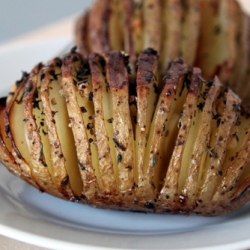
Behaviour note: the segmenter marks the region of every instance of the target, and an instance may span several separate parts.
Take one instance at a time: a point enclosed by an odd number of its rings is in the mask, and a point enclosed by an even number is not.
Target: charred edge
[[[69,175],[65,176],[63,180],[61,182],[61,186],[62,188],[66,187],[69,183],[69,176],[67,176]]]
[[[43,155],[44,157],[43,152],[43,146],[41,143],[39,155],[39,160],[44,167],[47,167],[47,165],[45,161],[44,162],[44,158]]]
[[[154,65],[157,59],[157,58],[153,52],[155,50],[151,49],[149,49],[141,53],[138,59],[138,73],[139,75],[144,77],[144,78],[147,82],[151,82],[153,77],[157,80],[155,74],[153,73]],[[141,85],[140,82],[141,81],[138,81],[138,85]],[[143,85],[143,82],[142,83]]]
[[[34,85],[33,87],[33,83],[31,79],[28,81],[27,82],[25,86],[24,93],[24,95],[23,93],[24,97],[25,97],[31,93],[29,92],[32,92]]]
[[[117,139],[113,137],[113,140],[115,144],[115,146],[123,151],[127,150],[125,149],[127,148],[123,145],[119,143]]]
[[[108,60],[107,70],[109,71],[110,77],[110,86],[111,88],[114,87],[122,89],[125,85],[128,85],[128,78],[126,74],[126,67],[128,64],[128,56],[124,54],[119,51],[110,51],[108,55],[109,59]],[[118,77],[121,76],[123,78],[118,81]]]
[[[6,105],[6,103],[7,97],[1,97],[0,100],[0,107],[4,108]]]
[[[201,70],[198,68],[194,68],[193,71],[192,78],[189,90],[189,92],[194,93],[196,95],[198,94],[199,88],[201,81],[200,83],[201,74]]]
[[[151,202],[147,202],[144,204],[145,208],[155,210],[155,205]]]
[[[87,170],[85,166],[79,161],[78,160],[78,164],[80,168],[82,171],[86,171]]]
[[[18,87],[25,81],[26,81],[29,76],[29,74],[27,72],[23,71],[22,70],[22,75],[21,79],[16,81],[15,83],[16,87]]]
[[[78,84],[87,83],[89,79],[89,75],[91,74],[89,65],[86,61],[85,63],[83,63],[79,69],[78,69],[76,73],[76,77],[78,82]]]

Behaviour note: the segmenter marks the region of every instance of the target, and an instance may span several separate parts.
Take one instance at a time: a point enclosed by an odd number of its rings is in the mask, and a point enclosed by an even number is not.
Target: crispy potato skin
[[[44,65],[37,65],[14,89],[14,94],[3,100],[0,107],[0,160],[8,170],[35,187],[60,198],[87,204],[100,208],[139,211],[157,213],[192,213],[211,216],[229,213],[249,201],[250,197],[249,149],[250,133],[250,114],[248,108],[242,106],[240,98],[229,88],[223,87],[218,77],[212,80],[205,81],[199,68],[191,68],[180,58],[173,61],[163,81],[163,90],[159,92],[158,86],[162,83],[162,79],[158,77],[158,53],[152,49],[146,49],[140,54],[137,64],[137,74],[135,78],[130,78],[129,56],[122,51],[110,51],[104,56],[97,53],[90,54],[87,60],[74,48],[61,59],[55,58]],[[14,123],[18,119],[23,125],[27,132],[26,142],[31,153],[27,155],[21,147]],[[36,121],[38,113],[33,109],[41,110],[41,127],[45,122],[48,130],[42,132]],[[44,168],[49,162],[47,155],[51,155],[51,165],[48,169]],[[48,143],[41,139],[46,136]]]

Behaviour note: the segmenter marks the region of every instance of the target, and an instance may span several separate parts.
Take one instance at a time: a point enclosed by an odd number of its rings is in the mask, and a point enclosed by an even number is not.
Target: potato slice
[[[137,100],[136,104],[137,108],[137,121],[135,131],[135,162],[136,166],[135,173],[135,182],[139,188],[138,192],[140,189],[144,188],[144,182],[145,178],[144,169],[144,160],[148,141],[147,141],[156,105],[158,96],[158,75],[157,77],[158,62],[157,51],[150,49],[146,49],[148,50],[143,51],[138,58],[138,66],[136,79],[137,85],[136,89],[137,95]],[[141,196],[142,194],[137,193],[137,196]]]
[[[12,154],[14,158],[16,163],[18,164],[20,169],[21,175],[25,181],[36,187],[38,187],[36,182],[32,175],[31,155],[30,156],[26,139],[25,122],[23,114],[24,108],[23,95],[24,97],[26,84],[28,81],[28,77],[25,77],[16,90],[14,95],[10,101],[9,101],[8,105],[5,109],[3,114],[6,134],[10,142],[11,146],[12,147],[8,146],[9,150],[12,150]],[[37,66],[35,66],[31,73],[37,71]]]
[[[216,202],[222,200],[226,201],[234,198],[240,194],[244,189],[242,185],[248,177],[249,155],[248,150],[249,152],[249,138],[250,140],[249,129],[250,124],[249,117],[249,111],[245,110],[241,107],[238,107],[240,112],[240,116],[234,126],[233,135],[228,146],[227,151],[227,155],[225,160],[224,169],[225,174],[222,177],[221,183],[219,185],[213,198],[213,201]]]
[[[167,169],[169,159],[171,156],[173,148],[173,141],[176,135],[175,129],[177,125],[185,98],[183,98],[186,94],[187,91],[185,83],[185,79],[188,68],[186,64],[180,59],[173,62],[169,71],[165,78],[165,86],[159,97],[151,125],[145,153],[144,162],[145,190],[145,192],[149,192],[149,194],[159,192],[162,186]],[[177,102],[177,97],[180,100]]]
[[[233,0],[224,1],[210,0],[201,0],[201,21],[200,36],[198,45],[197,56],[195,65],[201,68],[203,72],[205,78],[212,78],[217,74],[223,83],[228,81],[235,65],[236,59],[236,35],[237,33],[235,20],[236,18],[235,1]]]
[[[7,137],[7,135],[5,129],[4,119],[3,115],[6,104],[7,97],[5,98],[1,98],[0,101],[0,160],[7,168],[10,172],[22,178],[21,171],[18,165],[15,161],[14,158],[11,153],[12,152],[12,148],[10,142]]]
[[[198,102],[197,102],[201,80],[201,73],[200,69],[194,68],[192,76],[188,92],[184,99],[184,105],[179,118],[178,123],[178,132],[176,137],[174,141],[175,143],[169,162],[163,187],[161,191],[162,196],[164,193],[165,202],[164,206],[169,207],[170,205],[174,211],[177,206],[179,198],[181,202],[181,197],[178,197],[178,193],[179,193],[184,184],[184,180],[187,174],[187,167],[191,157],[187,157],[192,149],[193,141],[195,138],[195,132],[192,128],[198,123],[196,115]],[[187,84],[190,80],[186,78],[185,84]]]
[[[199,174],[202,169],[202,160],[206,151],[210,139],[212,119],[213,119],[213,107],[214,103],[221,91],[222,85],[217,77],[213,80],[211,88],[209,85],[212,83],[206,82],[203,82],[198,99],[197,105],[196,116],[197,117],[195,122],[196,126],[191,126],[194,130],[192,135],[190,135],[194,137],[189,140],[192,142],[190,148],[192,151],[189,150],[189,155],[185,155],[188,163],[187,174],[183,188],[179,197],[184,209],[191,210],[195,206],[196,200],[196,195],[198,190],[199,178]],[[184,165],[187,162],[183,161]],[[179,191],[181,188],[179,186]]]
[[[132,125],[129,107],[129,87],[127,67],[128,60],[127,56],[118,51],[108,53],[107,66],[107,80],[109,84],[111,95],[113,111],[112,123],[114,132],[112,138],[114,144],[116,148],[116,153],[118,161],[117,165],[119,176],[119,189],[121,193],[127,193],[131,191],[134,186],[134,143],[133,138],[134,138]]]
[[[160,56],[160,71],[163,76],[166,74],[169,68],[171,60],[172,61],[178,57],[180,52],[181,46],[181,32],[182,26],[181,22],[182,18],[182,11],[181,0],[162,0],[162,39],[161,50],[159,54]]]
[[[111,115],[105,117],[106,112],[108,108],[104,109],[108,104],[107,100],[105,100],[105,96],[107,96],[107,91],[110,91],[107,86],[105,76],[103,75],[104,71],[105,62],[103,58],[96,54],[92,54],[89,58],[89,64],[91,72],[93,91],[94,99],[93,97],[94,111],[95,112],[94,119],[96,140],[96,144],[98,148],[99,169],[100,173],[99,179],[100,178],[102,183],[101,192],[105,192],[107,194],[111,194],[113,195],[117,193],[118,187],[117,183],[118,181],[118,171],[114,169],[114,162],[118,161],[115,152],[115,147],[111,145],[113,142],[111,139],[113,134],[112,125]],[[108,133],[108,128],[109,126],[110,133]]]
[[[205,179],[203,184],[201,188],[201,191],[199,195],[199,200],[203,208],[208,205],[209,205],[214,194],[215,190],[218,185],[218,181],[220,180],[220,176],[224,176],[223,169],[223,165],[226,154],[227,143],[228,143],[232,133],[233,124],[237,121],[239,113],[238,108],[240,104],[239,98],[229,89],[226,94],[225,92],[226,101],[225,105],[217,131],[215,136],[215,140],[213,144],[211,142],[208,152],[207,160],[206,161],[205,166],[207,166],[207,170],[205,172]]]
[[[103,189],[99,169],[99,165],[95,133],[94,118],[93,95],[89,66],[83,62],[81,57],[76,51],[73,51],[64,57],[62,68],[62,78],[61,85],[66,101],[70,124],[69,125],[73,132],[79,168],[79,173],[82,179],[84,196],[89,200],[94,197],[97,190],[97,185],[102,191]]]
[[[102,54],[107,53],[110,49],[109,37],[108,32],[109,8],[109,0],[99,0],[94,3],[91,7],[89,11],[89,19],[87,23],[87,29],[89,40],[89,44],[91,44],[91,48],[90,52],[94,52]]]
[[[200,32],[200,28],[201,10],[200,11],[201,4],[200,0],[183,0],[182,3],[182,21],[181,40],[181,44],[180,57],[182,57],[185,62],[189,65],[193,65],[196,57],[196,53],[198,44],[198,40]]]
[[[68,125],[69,125],[69,119],[66,106],[65,99],[59,94],[60,90],[61,72],[61,59],[55,58],[42,70],[41,75],[42,79],[41,86],[41,98],[45,115],[45,120],[47,124],[49,141],[50,141],[52,163],[53,167],[53,178],[59,191],[65,195],[69,199],[75,199],[74,195],[78,197],[82,195],[82,182],[80,178],[75,148],[71,146],[75,144],[74,143],[72,132]]]
[[[23,113],[25,124],[26,136],[26,140],[28,148],[28,151],[31,157],[30,165],[31,167],[32,175],[40,189],[48,192],[53,195],[63,198],[62,194],[58,191],[56,186],[53,182],[49,171],[50,167],[50,159],[44,157],[44,151],[51,150],[46,148],[49,144],[44,145],[41,139],[41,134],[47,135],[44,129],[44,121],[39,120],[39,113],[44,112],[41,104],[40,93],[38,93],[38,89],[40,92],[40,71],[43,66],[42,64],[38,65],[36,72],[35,70],[30,74],[30,78],[26,84],[26,91],[23,97],[24,109]]]

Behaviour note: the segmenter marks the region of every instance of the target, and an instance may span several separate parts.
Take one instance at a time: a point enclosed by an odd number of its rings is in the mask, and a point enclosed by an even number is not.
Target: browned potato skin
[[[130,81],[128,56],[120,51],[109,52],[105,57],[95,54],[90,55],[90,59],[86,62],[78,52],[73,50],[62,60],[56,58],[50,61],[41,71],[41,95],[50,142],[52,157],[54,163],[55,185],[61,196],[52,190],[53,185],[45,187],[41,185],[44,179],[37,181],[39,173],[34,177],[31,172],[23,172],[22,161],[16,161],[19,152],[8,126],[11,128],[9,113],[14,103],[25,85],[26,89],[24,112],[26,118],[31,117],[29,112],[32,101],[33,82],[28,82],[26,78],[17,88],[12,98],[6,103],[1,106],[0,119],[0,125],[4,124],[7,135],[12,145],[7,148],[3,139],[5,135],[4,130],[0,129],[0,160],[13,173],[22,178],[32,185],[56,196],[85,203],[102,208],[163,213],[167,212],[180,213],[194,213],[211,216],[227,213],[236,209],[250,200],[250,179],[247,175],[245,179],[242,175],[249,164],[250,155],[249,142],[250,134],[246,135],[243,143],[236,157],[219,179],[213,179],[211,174],[208,178],[213,184],[211,191],[202,204],[198,192],[189,204],[184,202],[182,190],[178,191],[179,175],[182,165],[175,164],[170,161],[170,165],[163,172],[165,178],[163,186],[160,190],[154,178],[155,173],[159,167],[157,162],[161,154],[169,154],[170,159],[177,160],[178,157],[182,157],[185,145],[180,141],[188,139],[188,129],[191,125],[191,121],[196,119],[193,114],[197,96],[204,99],[205,105],[201,115],[204,119],[200,130],[211,121],[211,109],[206,109],[206,102],[209,107],[217,107],[219,97],[226,101],[223,111],[224,127],[222,123],[215,129],[214,133],[228,138],[231,126],[235,123],[237,112],[243,112],[240,103],[240,99],[230,89],[222,88],[217,77],[211,85],[202,78],[200,69],[195,68],[191,71],[182,59],[178,59],[173,62],[164,80],[165,84],[163,90],[157,99],[158,103],[154,110],[155,114],[150,132],[151,134],[148,147],[151,156],[141,172],[135,163],[134,130],[132,124],[129,103],[129,87]],[[97,172],[92,172],[94,189],[90,188],[92,194],[89,196],[84,194],[84,189],[81,197],[74,197],[67,178],[67,173],[64,167],[64,160],[60,153],[60,143],[57,136],[49,101],[49,82],[54,79],[55,69],[62,73],[62,79],[54,84],[62,84],[63,90],[59,90],[59,94],[74,96],[76,89],[67,85],[75,77],[79,64],[91,71],[91,79],[93,91],[91,98],[95,100],[93,104],[94,111],[99,118],[99,125],[103,123],[104,115],[101,110],[105,110],[98,88],[106,87],[105,91],[109,91],[112,105],[112,124],[114,132],[109,145],[105,144],[102,138],[97,136],[96,142],[99,149],[103,146],[108,153],[110,145],[114,148],[119,157],[111,159],[119,175],[115,176],[113,166],[107,167],[110,161],[104,160],[106,166],[100,167],[100,176],[95,176]],[[178,110],[178,117],[182,119],[175,139],[173,149],[162,152],[159,145],[164,139],[167,121],[169,110],[172,115],[171,108]],[[148,68],[150,73],[154,70],[156,61],[156,52],[151,49],[142,52],[141,57],[147,62],[145,68],[138,66],[138,75],[142,76]],[[111,185],[110,190],[106,192],[95,183],[101,183],[101,178],[105,179],[102,185]],[[197,179],[193,186],[189,182],[189,190],[193,193],[197,188]],[[37,72],[37,68],[29,74],[35,82]],[[144,181],[138,184],[136,180],[140,171]],[[70,115],[77,112],[79,108],[67,109]],[[137,88],[138,94],[147,96],[147,91],[143,92],[141,88]],[[197,142],[207,144],[207,139],[197,138]],[[145,112],[145,108],[138,106],[138,113]],[[203,95],[202,84],[207,88],[207,94]],[[110,174],[110,179],[106,180],[104,175],[106,171]],[[105,138],[105,128],[99,127],[98,133],[104,132]],[[221,144],[222,149],[221,160],[223,160],[223,150],[226,144]],[[180,107],[176,104],[180,102],[180,95],[183,95]],[[65,102],[72,102],[71,98],[66,97]],[[148,74],[144,75],[146,81],[150,80]],[[246,108],[245,115],[249,118],[249,113]],[[243,181],[237,183],[238,178],[243,178]],[[200,145],[204,149],[208,145]],[[36,131],[28,129],[29,133]],[[79,143],[74,145],[79,149]],[[188,170],[186,178],[190,177]],[[179,151],[178,146],[184,147]],[[146,105],[155,105],[153,102]],[[186,182],[181,184],[185,187]],[[32,166],[28,166],[31,171]],[[188,200],[188,191],[186,195]]]

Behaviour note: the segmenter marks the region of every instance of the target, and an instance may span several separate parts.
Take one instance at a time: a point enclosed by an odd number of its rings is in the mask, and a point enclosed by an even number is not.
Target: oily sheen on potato
[[[8,96],[1,99],[0,120],[0,159],[9,171],[40,190],[63,199],[83,203],[102,208],[161,213],[169,212],[178,213],[193,213],[205,215],[217,215],[231,212],[250,200],[250,132],[250,118],[248,109],[242,106],[240,98],[229,88],[222,85],[218,77],[209,80],[205,80],[200,69],[191,67],[181,58],[174,60],[164,77],[160,77],[160,58],[155,50],[147,49],[141,52],[136,60],[135,75],[131,75],[129,56],[121,51],[109,51],[105,57],[97,53],[90,54],[86,59],[74,48],[62,58],[55,58],[45,64],[40,63],[29,73],[24,73],[22,78],[13,85]]]
[[[179,57],[183,58],[188,65],[201,68],[205,78],[213,78],[216,74],[222,83],[234,88],[237,94],[245,101],[249,101],[250,91],[249,57],[250,53],[250,17],[244,11],[236,0],[128,0],[124,1],[120,0],[96,0],[90,8],[78,18],[75,27],[75,40],[81,54],[86,57],[90,52],[105,53],[111,50],[122,50],[129,54],[131,63],[131,69],[134,73],[136,59],[140,52],[145,49],[151,47],[159,52],[159,72],[163,78],[166,73],[171,61]]]

